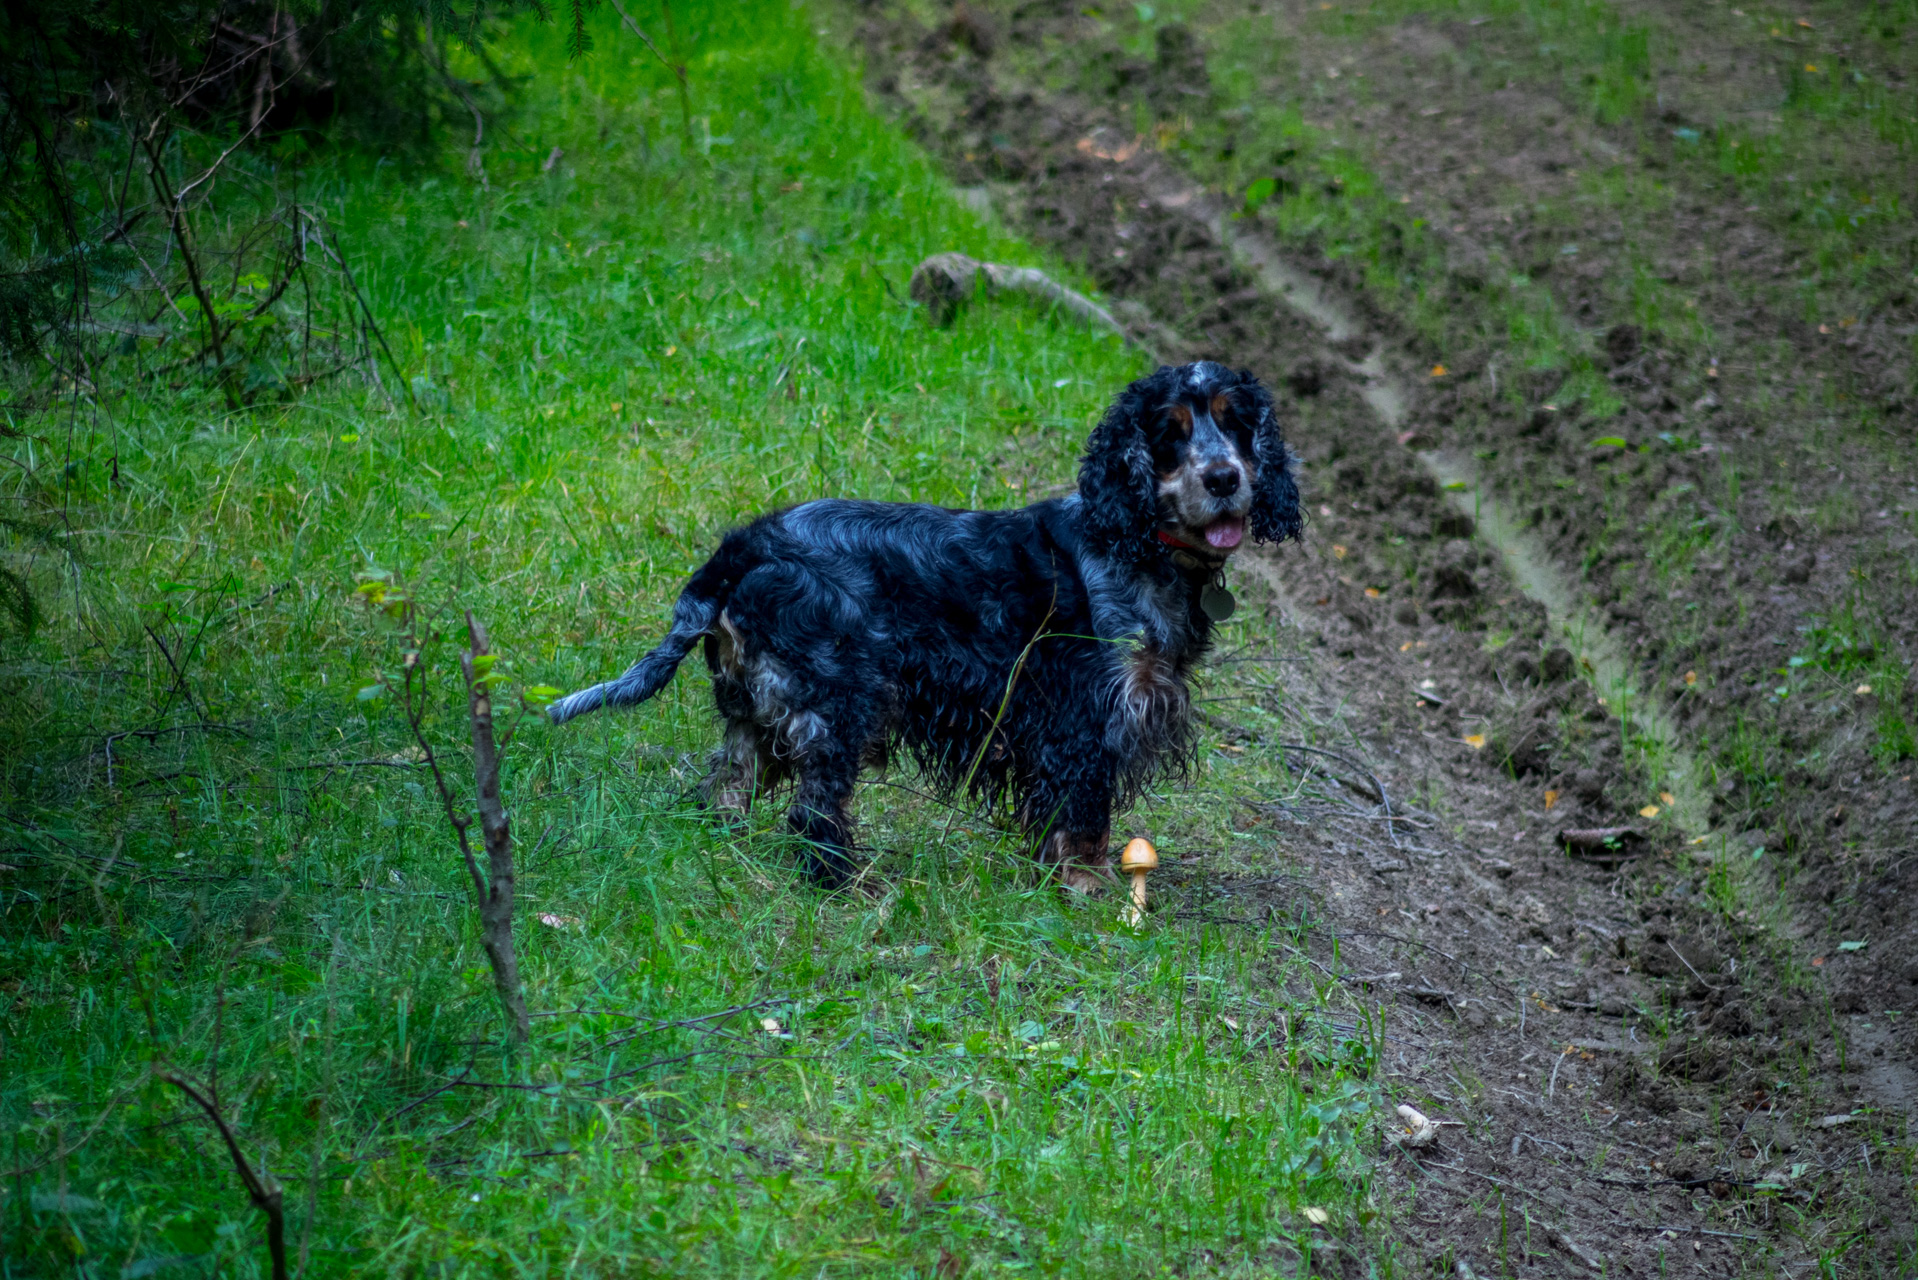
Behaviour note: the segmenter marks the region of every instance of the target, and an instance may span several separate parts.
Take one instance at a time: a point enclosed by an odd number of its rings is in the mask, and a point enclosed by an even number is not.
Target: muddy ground
[[[1047,4],[902,8],[879,4],[834,11],[866,56],[869,87],[998,216],[1082,265],[1141,339],[1166,359],[1207,356],[1254,369],[1291,396],[1314,520],[1304,544],[1242,565],[1242,588],[1297,625],[1297,660],[1279,666],[1284,694],[1348,736],[1343,758],[1319,761],[1354,794],[1351,814],[1306,813],[1277,800],[1242,819],[1283,829],[1300,874],[1276,880],[1202,862],[1182,873],[1175,906],[1224,919],[1311,918],[1316,959],[1363,1000],[1388,1001],[1394,1038],[1382,1074],[1392,1098],[1450,1122],[1434,1145],[1381,1151],[1400,1263],[1427,1274],[1906,1274],[1917,1265],[1908,1150],[1918,949],[1912,912],[1912,761],[1883,745],[1910,701],[1886,674],[1908,643],[1911,549],[1907,418],[1909,294],[1863,278],[1837,308],[1868,318],[1823,334],[1771,283],[1811,251],[1735,190],[1684,189],[1635,229],[1633,245],[1666,236],[1674,259],[1702,252],[1698,228],[1738,265],[1700,268],[1691,300],[1738,340],[1707,353],[1689,329],[1642,325],[1598,226],[1575,265],[1558,255],[1533,271],[1591,336],[1590,367],[1614,392],[1602,423],[1562,391],[1569,371],[1507,369],[1501,390],[1496,343],[1457,348],[1399,321],[1355,268],[1240,220],[1223,243],[1216,174],[1138,129],[1142,109],[1170,118],[1208,107],[1206,25],[1161,27],[1154,59],[1127,54],[1095,11]],[[1370,135],[1368,161],[1446,230],[1445,280],[1469,311],[1472,272],[1539,255],[1514,189],[1538,199],[1588,152],[1615,154],[1629,141],[1554,98],[1551,81],[1489,89],[1461,64],[1537,56],[1519,25],[1417,17],[1362,29],[1314,27],[1310,6],[1260,7],[1290,43],[1268,86]],[[1606,627],[1701,761],[1690,828],[1548,618],[1438,483],[1423,448],[1467,456]],[[1247,255],[1302,273],[1361,320],[1350,333],[1305,315]],[[1785,411],[1824,384],[1879,406],[1863,429],[1823,416],[1809,435]],[[1733,53],[1647,107],[1688,120],[1686,102],[1762,74]],[[1777,696],[1800,655],[1854,692]],[[1272,749],[1225,713],[1211,718],[1222,751]],[[1842,637],[1833,620],[1863,586],[1881,608]],[[1712,526],[1673,567],[1663,528]],[[1615,844],[1568,845],[1563,832],[1629,826]],[[1596,434],[1639,443],[1682,438],[1685,448],[1591,448]],[[1343,61],[1372,69],[1371,84],[1311,72]],[[1730,22],[1712,6],[1660,15],[1660,21]],[[1754,898],[1750,865],[1790,864]],[[1727,458],[1761,476],[1726,491]],[[1048,77],[1063,57],[1104,72]],[[1387,381],[1410,401],[1381,413]],[[1364,1275],[1359,1249],[1328,1254]]]

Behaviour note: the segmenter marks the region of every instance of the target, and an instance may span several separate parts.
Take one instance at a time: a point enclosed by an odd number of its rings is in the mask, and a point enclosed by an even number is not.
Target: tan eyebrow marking
[[[1191,412],[1184,405],[1173,405],[1170,411],[1170,415],[1177,424],[1184,435],[1189,436],[1193,429],[1193,422]]]
[[[1217,394],[1212,398],[1210,406],[1211,415],[1215,421],[1223,418],[1230,406],[1229,397],[1222,392]]]

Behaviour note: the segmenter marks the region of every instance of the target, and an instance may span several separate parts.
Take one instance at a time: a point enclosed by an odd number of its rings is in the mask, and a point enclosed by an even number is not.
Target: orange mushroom
[[[1159,866],[1159,859],[1156,849],[1149,840],[1139,837],[1131,840],[1121,854],[1120,869],[1131,878],[1130,903],[1124,915],[1126,922],[1136,927],[1143,922],[1147,899],[1146,874]]]

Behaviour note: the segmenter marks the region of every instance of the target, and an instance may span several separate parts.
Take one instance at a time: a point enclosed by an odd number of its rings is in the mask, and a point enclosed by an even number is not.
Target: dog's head
[[[1124,389],[1093,433],[1081,463],[1079,487],[1088,536],[1099,549],[1128,562],[1143,558],[1156,543],[1185,548],[1202,559],[1223,562],[1248,534],[1257,541],[1277,541],[1300,534],[1302,523],[1292,458],[1285,444],[1272,397],[1252,374],[1203,361],[1174,368],[1164,367]]]

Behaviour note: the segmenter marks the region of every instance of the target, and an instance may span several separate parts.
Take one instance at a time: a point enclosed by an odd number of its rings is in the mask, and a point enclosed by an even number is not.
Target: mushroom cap
[[[1121,869],[1127,872],[1151,870],[1159,867],[1159,858],[1156,850],[1152,843],[1144,838],[1140,837],[1131,840],[1124,849],[1120,861]]]

